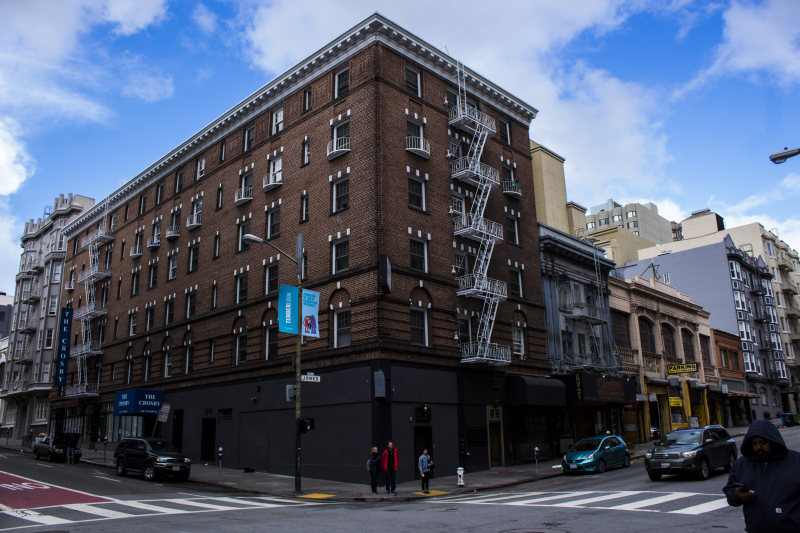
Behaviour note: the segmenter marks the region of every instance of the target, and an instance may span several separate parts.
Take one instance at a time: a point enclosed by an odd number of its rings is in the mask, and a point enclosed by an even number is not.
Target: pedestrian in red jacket
[[[399,456],[397,450],[391,441],[389,441],[386,449],[382,452],[381,461],[382,469],[385,475],[386,493],[396,494],[396,473],[399,467]]]

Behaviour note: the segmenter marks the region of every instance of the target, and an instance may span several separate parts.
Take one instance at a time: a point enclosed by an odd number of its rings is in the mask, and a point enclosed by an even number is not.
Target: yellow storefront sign
[[[682,401],[681,397],[677,397],[671,396],[669,398],[669,402],[671,407],[682,407]]]
[[[698,371],[697,363],[686,363],[684,364],[676,364],[668,365],[668,374],[694,373]]]

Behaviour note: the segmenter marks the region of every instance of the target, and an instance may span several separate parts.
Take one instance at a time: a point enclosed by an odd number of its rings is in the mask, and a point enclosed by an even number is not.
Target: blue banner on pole
[[[58,332],[58,340],[56,362],[55,369],[54,386],[60,388],[66,387],[69,355],[70,349],[70,342],[73,308],[62,308],[59,321]]]
[[[320,338],[318,326],[319,322],[319,305],[320,293],[304,289],[302,292],[303,296],[302,303],[303,329],[302,330],[304,336]]]
[[[283,285],[279,286],[278,319],[279,331],[285,333],[298,334],[298,316],[299,294],[298,287]]]

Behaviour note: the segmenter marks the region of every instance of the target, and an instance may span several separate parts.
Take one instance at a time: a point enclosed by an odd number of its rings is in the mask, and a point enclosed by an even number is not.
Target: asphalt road
[[[13,493],[15,502],[25,498],[37,502],[26,509],[7,509],[0,513],[0,531],[101,532],[145,529],[149,532],[214,531],[348,532],[437,531],[470,532],[595,532],[602,530],[621,532],[678,531],[684,533],[716,530],[743,531],[742,510],[725,506],[720,489],[727,479],[721,470],[705,481],[669,476],[658,482],[650,482],[639,459],[630,468],[613,470],[597,475],[560,476],[510,488],[410,502],[330,503],[289,498],[283,499],[229,491],[191,481],[148,483],[135,476],[119,478],[110,470],[86,464],[69,465],[35,461],[28,455],[0,452],[0,492],[5,485],[5,506]],[[800,428],[790,428],[781,432],[790,448],[800,449]]]

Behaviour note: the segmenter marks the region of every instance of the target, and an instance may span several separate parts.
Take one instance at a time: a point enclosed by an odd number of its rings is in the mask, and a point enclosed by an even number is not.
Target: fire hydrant
[[[458,467],[457,470],[457,486],[462,487],[465,485],[464,480],[464,468],[462,467]]]

